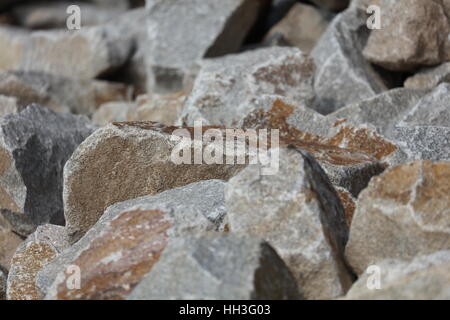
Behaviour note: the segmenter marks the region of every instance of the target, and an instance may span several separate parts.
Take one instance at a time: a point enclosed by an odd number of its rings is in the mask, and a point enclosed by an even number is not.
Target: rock
[[[109,103],[102,104],[94,114],[93,113],[92,119],[95,123],[101,126],[107,125],[109,123],[113,122],[134,121],[138,120],[137,113],[137,108],[135,102],[107,102]]]
[[[62,195],[63,181],[63,166],[74,150],[95,128],[87,118],[64,113],[58,113],[36,105],[31,105],[20,113],[7,115],[0,120],[0,184],[1,188],[0,207],[0,215],[10,224],[13,231],[25,236],[33,232],[38,225],[47,223],[58,224],[64,224]]]
[[[134,290],[128,300],[158,300],[162,299],[191,300],[217,300],[266,300],[297,299],[301,297],[296,286],[295,281],[289,270],[273,248],[264,241],[259,239],[246,236],[229,234],[231,235],[209,235],[200,237],[188,236],[174,239],[169,244],[156,265]],[[180,281],[173,281],[175,276]]]
[[[60,226],[50,225],[45,225],[37,228],[37,230],[31,235],[26,240],[17,250],[14,255],[8,277],[7,290],[7,300],[39,300],[43,298],[37,289],[35,282],[38,271],[51,261],[61,252],[68,247],[68,243],[64,239],[64,228]]]
[[[345,9],[349,4],[350,0],[310,0],[314,3],[319,6],[324,8],[325,9],[333,11],[339,11]]]
[[[381,29],[374,29],[371,33],[366,46],[363,52],[365,58],[369,61],[386,69],[394,71],[411,71],[418,67],[435,65],[439,64],[447,59],[447,38],[450,32],[450,25],[444,8],[441,1],[418,0],[404,1],[398,1],[382,0],[381,7],[383,16]]]
[[[55,259],[51,264],[40,273],[37,282],[40,288],[47,291],[46,299],[125,299],[133,289],[158,261],[169,240],[180,235],[188,233],[200,234],[209,231],[223,231],[225,227],[224,182],[219,180],[208,180],[169,190],[153,196],[147,196],[115,204],[107,209],[99,221],[74,245]],[[78,266],[81,271],[81,285],[79,289],[70,289],[65,285],[68,278],[63,271],[70,265]],[[49,283],[53,284],[48,288]]]
[[[348,234],[344,211],[337,194],[323,171],[314,159],[306,153],[292,149],[279,149],[279,170],[275,175],[260,176],[260,166],[252,165],[247,167],[229,181],[225,190],[225,199],[231,232],[242,233],[262,237],[277,251],[288,266],[307,299],[327,299],[337,297],[345,293],[351,283],[351,278],[345,266],[343,254]]]
[[[450,299],[450,275],[448,271],[450,267],[450,251],[440,251],[429,255],[416,257],[411,261],[404,261],[393,259],[384,260],[376,264],[381,272],[380,277],[380,289],[374,289],[370,290],[366,285],[370,280],[370,275],[374,272],[368,269],[358,280],[352,287],[346,295],[346,299],[351,300],[372,300],[376,299],[380,300],[446,300]]]
[[[162,95],[156,94],[139,96],[137,99],[137,120],[155,121],[167,125],[172,125],[176,124],[183,107],[184,102],[186,98],[186,92],[177,92],[177,93]]]
[[[17,98],[0,95],[0,117],[2,117],[8,114],[18,113],[25,108],[19,104]]]
[[[318,98],[316,108],[320,113],[328,114],[350,104],[359,102],[372,97],[386,90],[386,86],[381,78],[364,58],[362,53],[369,31],[366,25],[367,16],[365,11],[353,6],[337,16],[332,22],[311,53],[317,66],[317,70],[314,83],[314,88]]]
[[[356,200],[350,192],[344,188],[335,185],[335,189],[339,197],[341,203],[344,209],[346,221],[348,228],[350,228],[356,207]]]
[[[350,236],[346,251],[347,259],[357,274],[361,274],[368,266],[384,259],[393,258],[407,260],[419,255],[429,254],[441,250],[448,250],[450,246],[448,209],[449,203],[450,186],[448,182],[450,177],[450,163],[446,162],[417,161],[400,165],[387,170],[380,176],[373,178],[366,189],[359,196],[355,213],[350,231]]]
[[[6,298],[7,278],[7,274],[6,270],[5,270],[0,267],[0,300],[5,300]]]
[[[431,67],[422,69],[414,75],[406,79],[404,87],[412,89],[425,90],[430,90],[442,83],[446,83],[450,82],[450,63],[448,62],[440,65],[436,67]]]
[[[253,105],[258,97],[265,94],[282,96],[299,104],[303,103],[310,104],[314,98],[314,94],[312,86],[315,68],[312,60],[296,48],[272,47],[219,58],[204,62],[201,70],[195,82],[193,90],[186,100],[182,113],[183,124],[191,125],[197,120],[203,120],[205,124],[233,126],[247,114],[254,109]]]
[[[3,269],[9,270],[12,258],[17,248],[23,241],[21,237],[5,227],[1,226],[3,222],[0,216],[0,268],[5,268]]]
[[[0,94],[16,97],[22,110],[29,104],[36,103],[47,107],[55,111],[70,112],[78,114],[92,115],[98,108],[102,104],[111,101],[125,101],[131,99],[133,92],[133,88],[120,83],[116,83],[96,80],[82,80],[70,78],[39,72],[5,71],[0,72]]]
[[[285,17],[272,28],[266,37],[268,39],[277,35],[281,35],[288,44],[294,46],[307,53],[311,51],[328,26],[328,22],[323,13],[312,6],[300,3],[296,3]]]
[[[215,179],[228,179],[245,165],[228,164],[224,161],[220,164],[208,164],[203,162],[193,165],[194,161],[186,163],[176,164],[173,159],[178,160],[183,142],[176,138],[183,134],[192,138],[192,129],[185,128],[182,132],[174,130],[183,128],[163,126],[152,122],[113,123],[98,130],[81,144],[66,164],[64,172],[64,209],[66,220],[66,230],[72,242],[78,240],[98,219],[107,207],[115,203],[145,195],[155,194],[170,189],[202,180]],[[191,152],[193,148],[190,140],[185,152]]]
[[[156,0],[147,2],[148,16],[147,25],[149,46],[146,53],[146,58],[148,81],[148,92],[162,93],[175,92],[185,89],[183,83],[190,75],[192,67],[203,58],[216,57],[230,53],[237,52],[262,10],[270,2],[266,0],[210,0],[206,2],[202,0],[192,0],[174,1]]]

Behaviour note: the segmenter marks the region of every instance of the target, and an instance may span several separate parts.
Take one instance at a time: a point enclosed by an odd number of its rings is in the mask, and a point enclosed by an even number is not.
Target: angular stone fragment
[[[113,122],[134,121],[138,120],[136,109],[137,109],[135,102],[107,102],[109,103],[102,104],[94,114],[93,113],[92,119],[97,125],[103,126]]]
[[[186,134],[188,139],[192,138],[193,128],[168,127],[152,122],[127,122],[111,124],[98,130],[81,144],[67,163],[64,170],[64,203],[67,232],[73,242],[78,240],[98,219],[107,207],[117,202],[135,198],[140,196],[154,194],[176,187],[202,180],[213,179],[228,179],[244,166],[228,164],[224,161],[220,164],[194,163],[193,157],[186,163],[176,164],[183,146],[176,133]],[[194,147],[189,141],[186,154],[190,154]]]
[[[314,84],[314,88],[318,99],[315,109],[325,115],[349,104],[358,102],[371,97],[386,90],[386,86],[379,75],[375,71],[368,61],[363,57],[362,53],[369,31],[366,25],[367,17],[366,12],[356,7],[352,7],[337,16],[332,22],[327,30],[314,48],[311,54],[316,64],[317,68]]]
[[[307,299],[327,299],[342,295],[352,283],[344,262],[343,253],[348,234],[344,211],[337,194],[322,169],[312,157],[303,152],[292,149],[279,149],[279,171],[273,175],[261,176],[259,165],[250,165],[229,181],[225,190],[225,199],[231,232],[238,232],[263,237],[280,255],[290,269]]]
[[[190,73],[193,65],[206,57],[215,57],[238,51],[241,45],[263,8],[270,3],[266,0],[179,0],[173,1],[156,0],[147,2],[148,14],[147,26],[149,47],[146,53],[146,59],[148,78],[148,92],[164,93],[171,92],[176,92],[184,89],[183,83]]]
[[[134,290],[128,300],[190,299],[199,300],[207,299],[232,300],[247,300],[251,299],[266,300],[297,299],[301,296],[298,291],[295,280],[287,267],[272,247],[262,240],[240,235],[229,234],[227,235],[209,235],[200,237],[188,236],[177,238],[170,242],[156,265]]]
[[[224,182],[219,180],[208,180],[169,190],[153,196],[147,196],[115,204],[107,209],[101,218],[88,233],[69,249],[56,258],[49,266],[40,273],[37,283],[42,290],[47,293],[46,299],[124,299],[159,260],[161,254],[165,248],[169,239],[187,233],[202,233],[208,231],[221,231],[225,230]],[[65,284],[69,276],[63,272],[70,265],[76,265],[82,270],[80,289],[69,289]],[[49,283],[53,284],[48,288]]]
[[[383,18],[381,19],[382,27],[379,29],[374,29],[371,33],[363,53],[365,58],[371,62],[386,69],[394,71],[406,71],[413,70],[418,67],[435,65],[447,60],[447,38],[450,32],[450,24],[444,8],[441,1],[420,0],[400,1],[383,0],[380,4]]]
[[[338,195],[342,205],[344,209],[346,221],[348,228],[350,228],[356,207],[356,200],[349,191],[348,191],[344,188],[336,186],[335,185],[335,189]]]
[[[411,262],[393,259],[384,260],[376,264],[381,272],[380,277],[380,288],[371,290],[366,286],[370,281],[370,276],[373,275],[373,270],[368,269],[350,289],[345,298],[349,300],[372,300],[376,299],[381,300],[450,300],[450,251],[439,251],[430,255],[415,257]]]
[[[0,268],[4,268],[7,270],[9,270],[12,258],[18,246],[23,242],[22,238],[10,230],[6,228],[1,226],[2,221],[0,221],[0,264]],[[2,220],[1,216],[0,220]]]
[[[0,300],[5,300],[6,298],[7,279],[7,271],[0,266]]]
[[[22,235],[27,235],[34,231],[37,225],[48,223],[59,224],[64,224],[62,197],[63,166],[74,150],[95,128],[87,118],[64,113],[58,113],[36,105],[31,105],[20,113],[7,115],[0,120],[0,215],[11,225],[11,229]]]
[[[68,247],[68,243],[65,241],[64,228],[60,226],[50,225],[39,226],[35,232],[27,238],[27,239],[17,250],[14,255],[8,277],[7,296],[7,300],[39,300],[43,298],[38,291],[35,283],[37,273],[47,264],[51,261],[61,252]]]
[[[195,82],[193,90],[186,100],[182,113],[183,124],[192,125],[197,120],[203,120],[205,124],[234,126],[246,115],[253,110],[255,102],[261,95],[278,95],[299,104],[303,103],[310,104],[314,98],[314,94],[312,86],[315,68],[313,61],[306,55],[296,48],[272,47],[219,58],[204,62],[201,70]]]
[[[412,89],[417,89],[430,90],[442,83],[446,83],[450,82],[450,63],[446,62],[436,67],[425,68],[421,70],[414,75],[405,80],[404,87]]]
[[[380,176],[373,178],[366,189],[359,195],[356,211],[350,231],[350,236],[346,251],[347,259],[356,273],[360,274],[370,265],[387,258],[395,258],[407,260],[419,255],[429,254],[439,250],[448,250],[450,246],[450,217],[447,212],[450,205],[450,186],[448,182],[450,178],[450,162],[445,162],[419,161],[400,165],[386,171]]]

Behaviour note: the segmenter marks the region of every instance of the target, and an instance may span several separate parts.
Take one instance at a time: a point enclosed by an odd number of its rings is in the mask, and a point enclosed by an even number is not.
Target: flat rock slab
[[[163,253],[159,261],[149,273],[133,291],[128,300],[190,299],[199,300],[207,299],[232,300],[271,300],[298,299],[302,296],[298,291],[292,274],[272,247],[262,240],[246,236],[229,234],[230,235],[209,235],[200,237],[188,236],[177,238],[171,241]],[[172,281],[175,277],[178,281]]]

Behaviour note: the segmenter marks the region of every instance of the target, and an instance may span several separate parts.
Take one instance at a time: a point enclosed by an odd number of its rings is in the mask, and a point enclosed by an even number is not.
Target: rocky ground
[[[0,299],[21,300],[58,299],[450,299],[450,0],[171,0],[148,0],[32,1],[0,0]],[[265,175],[263,163],[250,163],[250,153],[244,153],[243,162],[177,163],[172,160],[179,145],[173,136],[184,128],[189,141],[199,120],[216,134],[224,134],[229,129],[256,130],[279,129],[279,148],[271,139],[269,155],[278,157],[277,170]],[[81,8],[81,29],[67,30],[68,6]],[[365,10],[372,4],[380,7],[381,28],[369,29],[366,22],[374,17]],[[186,155],[208,146],[204,140],[187,148]],[[226,147],[218,160],[234,157]]]

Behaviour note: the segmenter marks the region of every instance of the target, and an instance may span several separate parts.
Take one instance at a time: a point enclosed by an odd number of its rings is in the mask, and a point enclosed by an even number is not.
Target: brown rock
[[[0,227],[0,266],[8,270],[9,270],[12,258],[17,248],[23,241],[21,237],[14,233],[10,230],[1,226]],[[0,223],[1,225],[1,220]]]
[[[184,92],[177,92],[177,93],[162,95],[155,94],[148,96],[141,96],[137,98],[137,120],[153,121],[168,125],[175,125],[177,121],[187,94]]]
[[[5,300],[6,298],[7,279],[7,271],[0,266],[0,300]]]
[[[352,194],[345,189],[341,187],[336,187],[335,185],[335,189],[340,199],[342,205],[344,209],[347,226],[350,228],[356,207],[356,200],[352,195]]]

